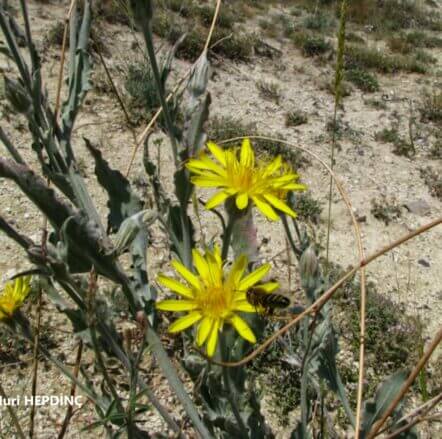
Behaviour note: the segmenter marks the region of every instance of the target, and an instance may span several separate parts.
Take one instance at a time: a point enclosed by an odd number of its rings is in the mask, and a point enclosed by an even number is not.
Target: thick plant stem
[[[237,422],[238,426],[242,433],[241,437],[248,438],[248,430],[241,416],[237,403],[235,399],[236,392],[233,388],[230,376],[230,372],[228,368],[222,366],[222,373],[223,377],[224,385],[226,392],[227,398],[232,409],[232,412]],[[220,339],[221,355],[223,360],[228,360],[229,356],[228,350],[226,344],[224,337],[221,335]]]
[[[236,219],[236,217],[234,213],[230,213],[232,214],[229,214],[229,218],[228,223],[223,236],[223,240],[221,257],[224,262],[227,258],[230,245],[234,226]]]

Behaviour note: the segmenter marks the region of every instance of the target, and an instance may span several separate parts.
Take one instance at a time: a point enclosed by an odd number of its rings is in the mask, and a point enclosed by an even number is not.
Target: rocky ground
[[[353,86],[351,94],[345,98],[339,112],[342,128],[334,171],[347,193],[359,222],[365,253],[369,255],[379,248],[442,215],[442,199],[435,196],[421,175],[421,169],[431,167],[440,181],[442,170],[441,159],[432,156],[431,150],[441,129],[440,121],[424,121],[419,110],[424,104],[424,90],[441,93],[442,51],[440,47],[428,50],[436,60],[427,74],[401,73],[379,75],[380,90],[369,94]],[[334,64],[306,57],[285,38],[278,35],[263,36],[264,41],[279,52],[273,59],[254,56],[246,63],[215,57],[209,88],[212,96],[211,117],[230,117],[244,124],[254,124],[260,133],[269,133],[307,149],[329,163],[331,133],[325,129],[333,113],[334,98],[326,89],[334,74]],[[367,275],[379,292],[405,307],[407,312],[422,319],[426,341],[440,328],[442,311],[442,227],[437,227],[378,259],[367,267]],[[99,144],[105,157],[113,167],[125,171],[133,150],[133,139],[117,101],[108,86],[99,60],[95,58],[92,88],[79,115],[75,132],[75,147],[90,189],[102,215],[106,216],[105,195],[95,181],[92,163],[82,141],[83,135]],[[47,37],[55,22],[61,21],[66,14],[68,1],[48,2],[28,1],[34,39],[44,61],[44,79],[50,98],[54,100],[60,57],[60,47],[47,42]],[[118,89],[123,92],[126,68],[139,54],[134,48],[134,41],[142,39],[123,25],[109,22],[101,24],[100,37],[106,49],[105,58]],[[38,211],[10,181],[2,180],[0,184],[1,214],[24,233],[38,240],[42,219]],[[357,262],[358,257],[349,214],[339,195],[335,190],[332,206],[330,258],[345,267]],[[6,353],[18,347],[2,337],[0,347],[0,367],[3,386],[10,392],[27,394],[30,384],[31,352],[19,345],[20,353],[10,365]],[[329,175],[313,158],[311,164],[298,171],[313,197],[324,206],[316,231],[317,239],[325,246]],[[56,350],[72,365],[75,357],[76,341],[69,334],[65,321],[54,314],[53,306],[44,301],[43,326]],[[23,118],[13,113],[1,97],[2,126],[25,158],[37,169],[38,165],[30,146],[30,138]],[[0,268],[3,280],[28,267],[23,252],[2,233],[1,238]],[[410,117],[415,121],[413,138],[416,154],[410,157],[394,154],[392,144],[380,140],[376,133],[395,124],[403,137],[407,137]],[[258,217],[259,239],[267,238],[262,248],[264,258],[271,259],[285,249],[285,240],[278,226]],[[39,393],[65,394],[70,385],[56,370],[42,362],[39,383]],[[63,415],[63,410],[46,407],[37,411],[37,438],[51,438]],[[77,412],[68,437],[88,437],[79,430],[93,419],[93,409],[86,407]],[[152,379],[163,402],[178,415],[181,411],[161,377],[153,373]],[[168,258],[159,233],[153,244],[154,263],[150,267],[152,277]],[[172,157],[165,140],[161,154],[162,176],[167,183]],[[257,84],[268,82],[276,84],[279,96],[275,101],[264,97]],[[307,114],[307,122],[298,126],[286,126],[286,114],[293,111]],[[385,42],[376,40],[368,30],[361,27],[357,29],[368,47],[383,48]],[[174,60],[173,80],[183,77],[190,65],[187,61]],[[260,31],[259,20],[263,12],[258,10],[247,22],[247,29]],[[0,72],[14,76],[13,65],[2,56],[0,60]],[[140,153],[131,172],[131,179],[136,180],[143,173]],[[388,226],[374,216],[373,199],[379,202],[378,210],[390,219]],[[1,408],[0,437],[10,437],[6,419]],[[287,261],[282,255],[276,258],[279,274],[286,277]],[[151,431],[164,429],[163,422],[150,412]],[[207,236],[218,233],[214,218],[207,215]],[[93,369],[92,358],[85,355],[84,366]],[[388,206],[395,206],[393,217],[388,217]],[[282,12],[277,4],[268,14]],[[166,43],[158,37],[158,46],[168,47]],[[145,126],[141,125],[136,129],[139,134]],[[24,410],[20,415],[29,419]],[[164,138],[160,132],[154,138]],[[278,437],[286,437],[282,430]],[[426,437],[437,437],[428,432]]]

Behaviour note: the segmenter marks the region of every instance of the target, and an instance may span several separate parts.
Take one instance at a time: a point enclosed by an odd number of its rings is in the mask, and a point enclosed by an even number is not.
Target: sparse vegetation
[[[324,54],[332,48],[331,44],[327,41],[321,36],[316,36],[305,32],[300,31],[292,34],[291,38],[294,43],[296,47],[300,48],[304,56],[311,57]]]
[[[441,200],[442,200],[442,173],[438,172],[432,168],[428,166],[428,167],[420,169],[420,174],[423,179],[428,187],[431,195]]]
[[[278,105],[281,97],[281,93],[280,86],[276,82],[270,81],[259,80],[256,84],[257,89],[258,89],[261,96],[266,99],[274,102]]]
[[[400,207],[397,202],[395,198],[388,198],[385,196],[383,196],[379,199],[371,199],[371,212],[375,218],[384,222],[388,226],[390,222],[394,221],[401,217],[402,212]]]
[[[294,110],[287,113],[286,114],[286,126],[289,127],[293,127],[308,123],[308,117],[306,113],[301,111],[295,110]]]
[[[346,69],[362,69],[374,69],[381,73],[394,73],[399,71],[403,71],[413,73],[426,73],[427,69],[425,65],[412,56],[400,55],[390,55],[381,50],[354,45],[348,45],[346,49],[345,58]]]
[[[375,134],[375,139],[382,142],[394,144],[393,152],[397,155],[411,157],[415,154],[415,150],[414,145],[412,141],[408,142],[400,135],[397,126],[393,126],[392,128],[385,128]]]
[[[345,72],[345,78],[349,81],[356,85],[359,89],[365,92],[375,92],[379,90],[379,84],[377,79],[374,75],[370,73],[365,70],[354,68],[355,69],[350,69]]]
[[[442,91],[434,89],[432,92],[426,91],[423,94],[422,103],[419,109],[421,116],[422,120],[427,121],[431,121],[436,123],[442,127]]]
[[[297,194],[295,198],[295,207],[300,221],[310,221],[314,224],[318,225],[323,208],[321,202],[316,199],[312,197],[311,193],[308,191],[306,192]]]

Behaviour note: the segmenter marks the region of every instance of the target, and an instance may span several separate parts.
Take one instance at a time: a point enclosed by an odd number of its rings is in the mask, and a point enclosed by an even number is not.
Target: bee
[[[255,287],[249,289],[246,294],[246,298],[249,303],[257,308],[259,307],[264,309],[264,314],[272,315],[275,310],[279,308],[287,308],[290,304],[290,299],[285,296],[281,294],[273,293],[268,293],[263,289],[259,287]]]

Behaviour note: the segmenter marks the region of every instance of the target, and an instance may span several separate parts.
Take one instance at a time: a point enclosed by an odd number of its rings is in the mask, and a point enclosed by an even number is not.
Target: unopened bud
[[[303,253],[300,259],[299,267],[301,279],[306,282],[313,281],[317,277],[319,268],[318,264],[318,260],[316,254],[313,243],[303,252]]]

